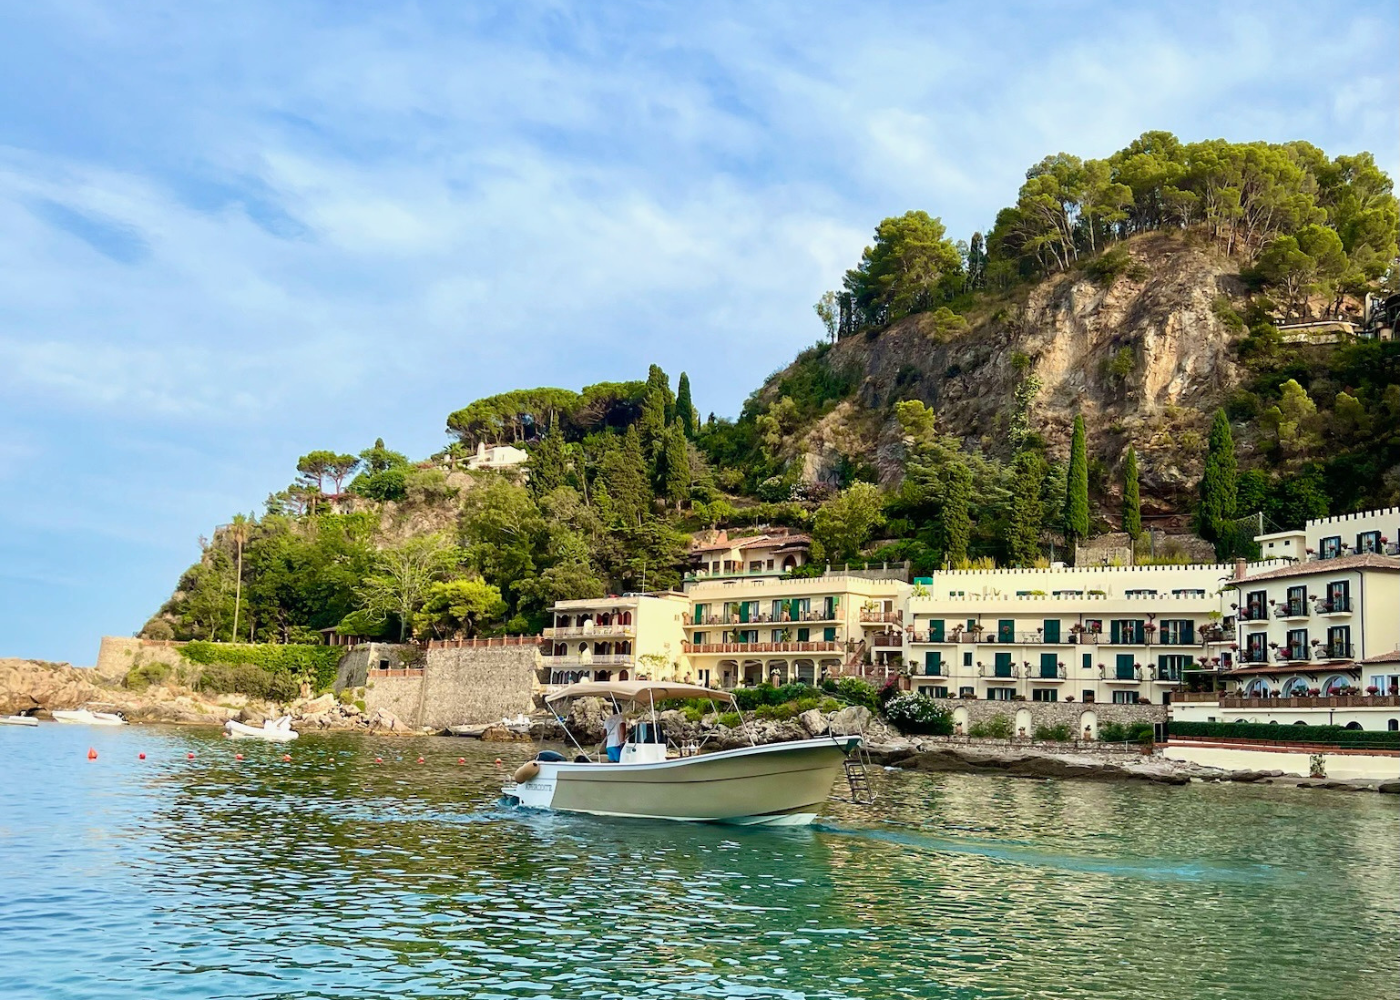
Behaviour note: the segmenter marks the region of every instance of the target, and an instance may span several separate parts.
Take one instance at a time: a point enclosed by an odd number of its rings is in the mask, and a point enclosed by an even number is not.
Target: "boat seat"
[[[542,762],[564,762],[567,758],[562,754],[556,751],[548,750],[542,750],[537,755],[535,759]]]

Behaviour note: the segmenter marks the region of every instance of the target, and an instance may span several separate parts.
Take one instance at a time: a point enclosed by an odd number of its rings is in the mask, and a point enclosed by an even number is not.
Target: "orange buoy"
[[[288,754],[284,754],[282,758],[283,762],[290,762],[292,758]]]
[[[89,748],[87,755],[87,760],[95,760],[99,757],[97,751],[93,748]]]
[[[145,760],[146,758],[146,753],[142,752],[138,754],[138,759],[141,760]]]
[[[498,769],[503,767],[503,760],[499,757],[495,759],[495,765]]]

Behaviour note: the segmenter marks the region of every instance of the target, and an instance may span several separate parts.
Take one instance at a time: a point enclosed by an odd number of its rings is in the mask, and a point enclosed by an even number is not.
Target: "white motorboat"
[[[687,684],[640,681],[576,683],[549,697],[550,704],[574,698],[595,697],[650,710],[651,720],[634,724],[628,732],[619,763],[597,761],[582,751],[572,762],[557,752],[544,751],[516,770],[513,781],[502,788],[507,800],[522,807],[615,816],[748,825],[809,825],[831,795],[834,782],[845,766],[854,786],[864,783],[863,764],[848,756],[862,745],[858,735],[820,737],[685,756],[668,756],[665,735],[655,717],[658,700],[706,698],[735,704],[732,694]]]
[[[11,715],[9,716],[0,716],[0,725],[6,725],[30,727],[37,727],[39,721],[33,717],[22,715]]]
[[[52,715],[55,721],[65,723],[110,726],[119,726],[128,724],[126,719],[118,713],[95,712],[85,707],[77,710],[61,710],[53,711]]]
[[[255,727],[230,719],[224,725],[224,736],[236,739],[260,739],[273,742],[287,742],[297,739],[299,734],[290,728],[290,716],[285,716],[275,720],[266,720],[261,727]]]

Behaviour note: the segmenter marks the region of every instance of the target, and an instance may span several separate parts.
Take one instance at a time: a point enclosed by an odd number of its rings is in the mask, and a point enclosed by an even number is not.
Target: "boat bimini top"
[[[572,699],[594,697],[639,705],[652,705],[656,702],[673,699],[713,699],[733,703],[735,699],[731,693],[697,685],[678,682],[637,681],[581,681],[549,695],[545,701],[552,703]]]

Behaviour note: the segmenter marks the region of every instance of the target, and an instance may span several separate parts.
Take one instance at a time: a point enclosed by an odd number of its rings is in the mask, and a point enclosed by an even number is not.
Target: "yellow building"
[[[551,609],[554,624],[544,630],[545,645],[543,655],[551,686],[566,685],[580,680],[635,679],[672,680],[685,674],[683,619],[690,603],[684,594],[665,592],[654,594],[637,594],[557,602]]]

